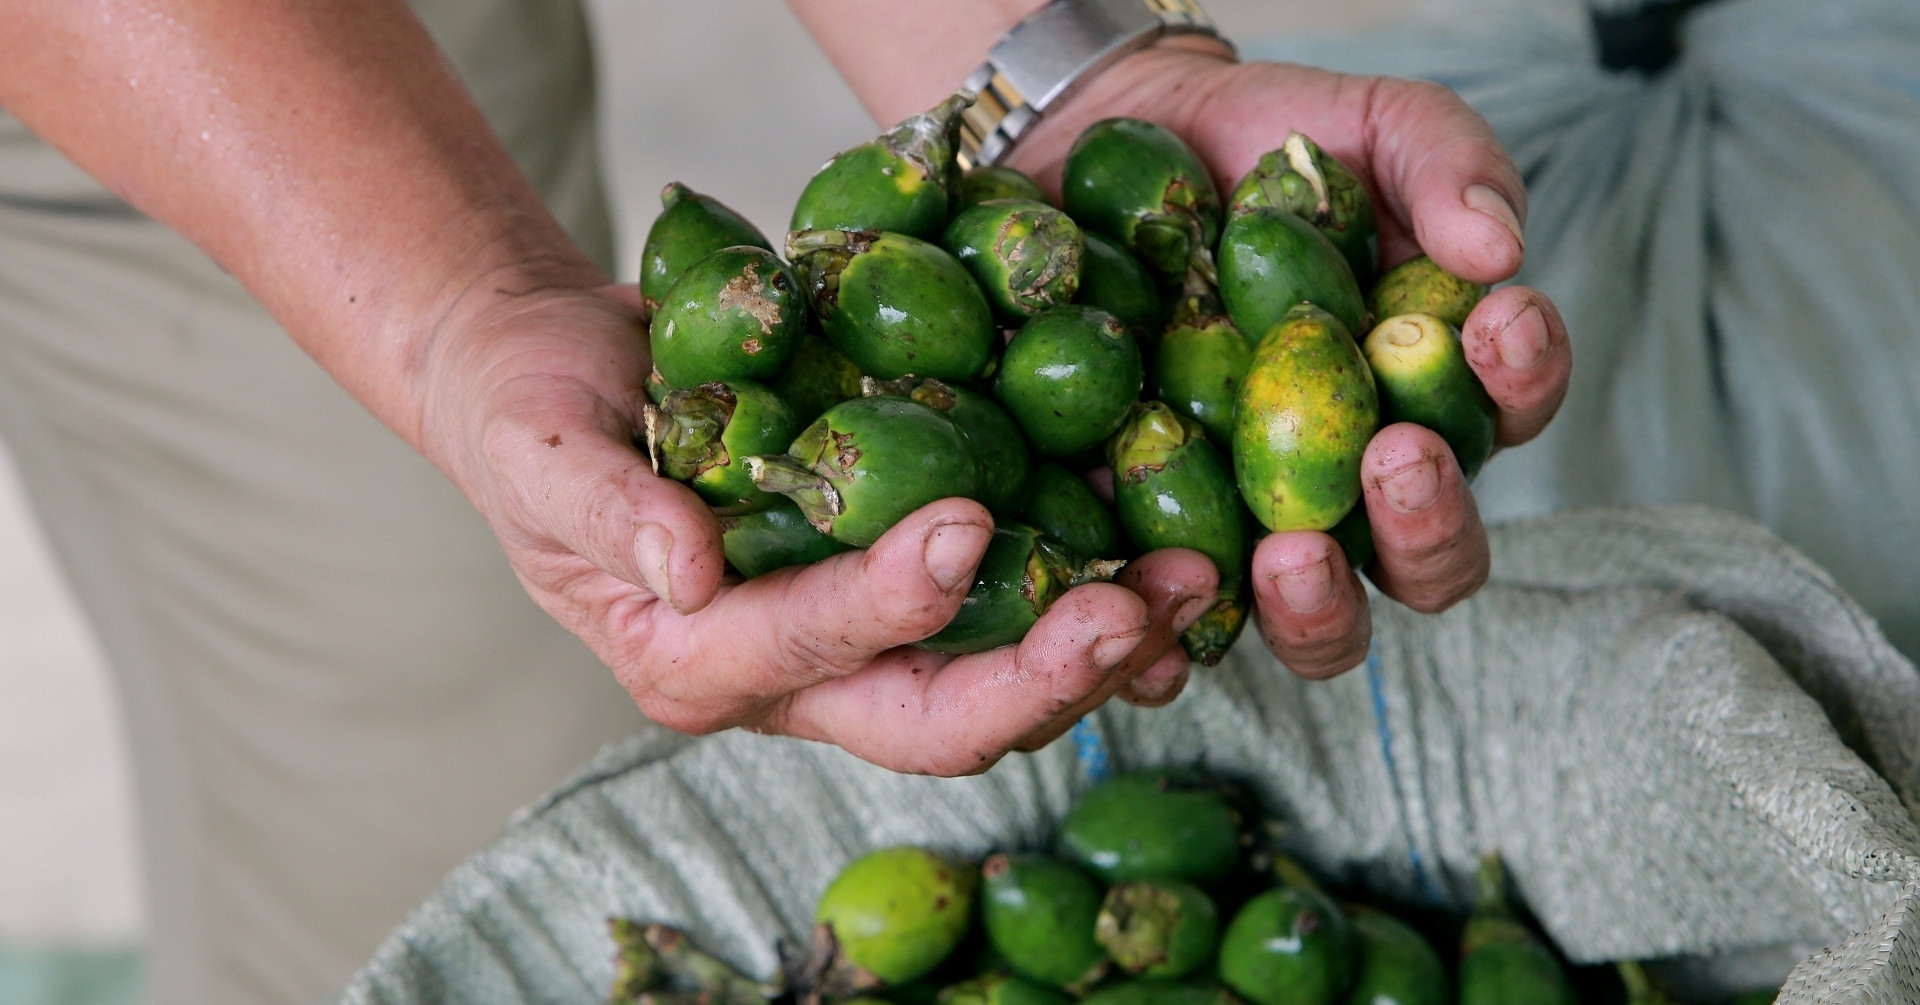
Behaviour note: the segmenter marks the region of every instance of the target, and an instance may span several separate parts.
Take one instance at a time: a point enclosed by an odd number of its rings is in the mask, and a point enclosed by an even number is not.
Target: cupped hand
[[[1351,76],[1287,64],[1235,63],[1209,41],[1184,38],[1123,59],[1025,141],[1010,162],[1055,187],[1068,145],[1086,124],[1116,114],[1157,121],[1183,137],[1212,169],[1223,197],[1266,151],[1278,148],[1290,130],[1304,132],[1368,182],[1378,217],[1383,269],[1422,252],[1456,275],[1491,285],[1511,278],[1522,267],[1526,195],[1519,174],[1484,120],[1449,90],[1433,84],[1388,78]],[[1380,429],[1365,451],[1360,478],[1378,556],[1367,572],[1382,593],[1419,611],[1439,612],[1475,592],[1488,578],[1488,541],[1469,488],[1446,443],[1429,430],[1403,422]],[[1272,533],[1258,543],[1252,566],[1260,632],[1268,647],[1294,672],[1316,678],[1338,674],[1364,660],[1371,634],[1367,594],[1336,543],[1323,532]],[[1571,367],[1569,336],[1556,306],[1538,290],[1508,286],[1492,293],[1471,314],[1461,334],[1468,360],[1498,407],[1496,446],[1524,444],[1546,426],[1566,393]]]
[[[691,489],[655,475],[634,442],[649,364],[632,287],[519,291],[450,317],[425,366],[429,389],[420,439],[487,518],[529,594],[606,662],[649,718],[686,733],[703,733],[735,726],[829,742],[894,770],[949,775],[983,770],[1012,749],[1036,749],[1117,691],[1150,702],[1186,669],[1176,636],[1211,603],[1216,579],[1210,561],[1191,551],[1164,551],[1136,560],[1111,584],[1088,584],[1065,593],[1017,646],[953,658],[910,647],[947,624],[966,595],[994,525],[984,507],[962,498],[936,501],[903,519],[870,548],[740,582],[725,578],[719,522]]]

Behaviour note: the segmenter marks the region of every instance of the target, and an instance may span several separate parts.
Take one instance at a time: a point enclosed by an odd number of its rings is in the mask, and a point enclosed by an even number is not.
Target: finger
[[[1400,423],[1383,428],[1370,442],[1362,460],[1361,477],[1377,557],[1368,574],[1381,591],[1413,609],[1429,614],[1444,610],[1477,590],[1486,580],[1490,566],[1489,545],[1473,497],[1447,445],[1436,433],[1411,423]]]
[[[970,774],[987,769],[1021,740],[1101,688],[1148,634],[1150,626],[1146,602],[1129,590],[1112,584],[1089,584],[1063,595],[1017,645],[955,658],[949,663],[914,650],[895,650],[861,672],[794,693],[772,710],[760,729],[832,743],[878,765],[898,771],[942,775]]]
[[[1186,658],[1177,639],[1211,606],[1216,596],[1217,573],[1211,560],[1191,549],[1162,549],[1130,562],[1114,582],[1132,591],[1146,603],[1150,627],[1137,649],[1116,667],[1105,684],[1021,740],[1016,749],[1029,752],[1042,749],[1141,675],[1170,657]]]
[[[1379,77],[1371,81],[1366,159],[1381,190],[1382,258],[1389,263],[1423,251],[1449,272],[1480,283],[1498,283],[1517,274],[1524,256],[1523,224],[1526,213],[1526,193],[1520,174],[1496,138],[1489,124],[1449,89],[1435,84]]]
[[[1311,679],[1329,678],[1352,668],[1365,658],[1371,634],[1370,615],[1365,592],[1336,542],[1323,532],[1297,531],[1270,534],[1261,541],[1254,554],[1253,575],[1259,630],[1268,649],[1297,675]]]
[[[1498,407],[1496,445],[1514,446],[1532,439],[1551,421],[1567,394],[1572,365],[1572,347],[1564,321],[1551,299],[1527,287],[1506,287],[1489,294],[1472,312],[1462,333],[1463,346],[1469,363]]]
[[[532,548],[572,552],[618,579],[651,592],[682,612],[698,610],[714,598],[724,570],[719,524],[707,505],[688,487],[655,475],[644,455],[631,444],[632,430],[614,415],[611,406],[587,390],[560,380],[531,380],[519,399],[539,405],[515,411],[511,399],[503,409],[504,418],[491,424],[486,437],[487,459],[517,514],[505,525],[536,528],[551,540],[516,542]]]
[[[958,611],[992,535],[993,521],[983,506],[969,499],[947,499],[928,504],[899,521],[867,550],[846,553],[813,565],[775,571],[741,583],[696,616],[663,620],[655,626],[649,651],[639,655],[651,667],[696,667],[699,673],[663,673],[644,683],[643,709],[658,720],[686,732],[704,732],[741,721],[794,691],[860,671],[881,653],[929,637],[947,624]]]
[[[1184,648],[1176,646],[1170,649],[1161,659],[1122,688],[1118,696],[1123,700],[1138,707],[1151,708],[1160,707],[1170,703],[1180,695],[1190,677],[1191,662]]]

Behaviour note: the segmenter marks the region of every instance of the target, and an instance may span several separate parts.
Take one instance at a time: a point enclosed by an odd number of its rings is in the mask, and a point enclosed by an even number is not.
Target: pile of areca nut
[[[1116,117],[1089,126],[1069,151],[1057,208],[1032,180],[1004,166],[959,171],[954,152],[965,92],[828,161],[802,191],[780,256],[760,231],[716,200],[673,183],[643,248],[641,287],[653,348],[644,444],[657,472],[688,484],[721,516],[728,565],[747,578],[870,545],[899,520],[938,498],[974,498],[993,514],[996,530],[958,615],[920,647],[963,654],[1015,643],[1068,588],[1111,576],[1132,556],[1176,546],[1203,552],[1219,571],[1219,601],[1182,636],[1190,656],[1215,665],[1243,631],[1251,601],[1248,568],[1259,531],[1326,530],[1359,570],[1373,557],[1358,471],[1363,450],[1381,424],[1409,420],[1441,434],[1470,478],[1492,450],[1496,410],[1462,353],[1459,328],[1487,288],[1449,275],[1422,255],[1378,276],[1378,240],[1368,190],[1353,172],[1298,132],[1260,160],[1223,203],[1206,167],[1179,137],[1152,122]]]

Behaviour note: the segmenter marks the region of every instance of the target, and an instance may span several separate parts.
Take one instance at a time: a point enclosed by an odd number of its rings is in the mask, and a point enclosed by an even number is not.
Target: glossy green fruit
[[[1244,565],[1230,574],[1222,573],[1217,589],[1216,600],[1181,636],[1181,642],[1190,659],[1204,666],[1217,666],[1231,650],[1242,634],[1249,620],[1253,600],[1249,587],[1248,570]]]
[[[695,192],[676,180],[665,187],[661,194],[663,210],[651,225],[642,252],[639,284],[645,311],[649,316],[663,302],[668,289],[686,268],[715,251],[734,246],[750,246],[772,251],[774,247],[755,226],[715,199]]]
[[[1138,339],[1148,339],[1161,328],[1164,307],[1158,289],[1158,281],[1131,252],[1100,234],[1083,230],[1085,253],[1081,265],[1081,279],[1077,302],[1109,312],[1128,325]]]
[[[1072,999],[1058,991],[1014,974],[996,971],[942,989],[938,998],[939,1005],[1072,1005]]]
[[[1208,887],[1230,874],[1239,861],[1241,820],[1216,784],[1186,772],[1150,771],[1116,775],[1096,785],[1079,800],[1060,825],[1058,852],[1110,883],[1132,879],[1177,879]]]
[[[1093,937],[1102,897],[1099,887],[1090,876],[1068,863],[1043,856],[996,854],[983,863],[982,922],[988,938],[1016,973],[1041,983],[1079,993],[1104,973],[1107,961],[1104,949]]]
[[[1483,857],[1479,870],[1477,903],[1461,935],[1459,968],[1457,973],[1458,1005],[1575,1005],[1578,999],[1563,968],[1548,947],[1514,916],[1508,904],[1508,884],[1505,868],[1497,853]]]
[[[1463,329],[1472,310],[1489,292],[1488,286],[1467,281],[1444,271],[1427,256],[1421,255],[1403,262],[1387,272],[1372,289],[1368,298],[1368,307],[1374,318],[1384,318],[1399,314],[1422,313],[1437,316],[1457,329]]]
[[[753,578],[784,567],[812,564],[849,549],[847,545],[822,534],[809,523],[796,504],[781,498],[773,507],[757,513],[721,518],[723,551],[727,560],[743,577]]]
[[[1069,152],[1063,171],[1062,190],[1063,209],[1084,227],[1105,234],[1137,255],[1147,266],[1171,281],[1183,276],[1191,266],[1211,274],[1211,250],[1220,233],[1221,204],[1210,173],[1187,144],[1166,128],[1137,119],[1116,118],[1094,123],[1078,137]]]
[[[689,484],[711,506],[725,514],[758,512],[772,507],[781,497],[756,488],[747,473],[746,457],[783,450],[800,427],[788,406],[772,390],[750,381],[737,380],[730,382],[710,382],[669,393],[661,404],[645,406],[644,419],[646,442],[655,473]]]
[[[815,921],[830,928],[843,961],[889,985],[908,982],[932,970],[959,944],[971,917],[975,885],[974,872],[917,847],[892,847],[869,852],[842,870],[827,887],[815,912]]]
[[[972,104],[972,96],[964,92],[947,99],[932,110],[910,118],[874,140],[836,155],[811,178],[797,201],[789,231],[833,229],[860,231],[886,231],[932,240],[937,239],[948,218],[950,194],[956,181],[954,158],[962,111]]]
[[[1232,322],[1245,336],[1257,340],[1299,303],[1309,302],[1337,317],[1348,332],[1361,331],[1366,315],[1360,287],[1342,255],[1318,230],[1301,218],[1277,209],[1258,209],[1233,217],[1226,226],[1219,247],[1219,288]]]
[[[1019,642],[1034,623],[1074,584],[1111,577],[1112,564],[1101,564],[1089,569],[1063,543],[1032,528],[1016,523],[998,523],[976,571],[973,584],[953,619],[935,635],[914,644],[930,651],[954,654],[979,652]]]
[[[1196,970],[1210,960],[1219,931],[1219,916],[1213,901],[1201,889],[1185,882],[1135,880],[1118,883],[1108,890],[1095,926],[1095,937],[1106,949],[1111,959],[1128,973],[1149,978],[1175,978]]]
[[[1372,375],[1358,347],[1338,320],[1317,307],[1302,305],[1269,330],[1258,345],[1238,402],[1232,448],[1235,474],[1242,496],[1257,519],[1271,531],[1326,530],[1337,524],[1361,497],[1360,462],[1366,446],[1378,427],[1379,410]]]
[[[1047,201],[1041,188],[1027,176],[1015,169],[1000,165],[983,165],[968,170],[960,178],[953,200],[951,215],[956,216],[975,205],[994,199],[1020,199],[1043,203]]]
[[[1122,530],[1135,550],[1142,553],[1164,548],[1191,548],[1213,559],[1221,582],[1237,574],[1247,560],[1247,544],[1241,507],[1234,488],[1234,478],[1222,455],[1197,424],[1180,416],[1161,401],[1136,403],[1126,420],[1108,443],[1108,461],[1114,475],[1115,508]]]
[[[1252,346],[1225,315],[1217,297],[1202,280],[1190,274],[1187,293],[1183,296],[1157,346],[1148,380],[1149,394],[1200,425],[1214,443],[1224,449],[1231,441],[1234,410],[1241,385],[1251,364]]]
[[[1341,548],[1349,566],[1354,572],[1360,572],[1373,562],[1376,554],[1369,518],[1362,499],[1337,523],[1327,532]]]
[[[806,330],[806,303],[794,274],[774,253],[754,247],[732,247],[714,253],[688,266],[669,288],[650,325],[654,367],[671,388],[685,388],[709,381],[771,381],[787,368]]]
[[[1106,986],[1082,999],[1080,1005],[1239,1005],[1236,999],[1225,990],[1199,983],[1162,980],[1132,980]]]
[[[1498,410],[1468,362],[1457,330],[1441,318],[1428,314],[1403,314],[1385,318],[1365,337],[1362,347],[1378,391],[1381,425],[1404,421],[1416,423],[1438,433],[1448,443],[1465,477],[1470,481],[1493,452]]]
[[[1420,933],[1385,911],[1355,905],[1346,910],[1359,961],[1356,979],[1347,999],[1349,1005],[1448,1005],[1451,998],[1447,971],[1439,955]]]
[[[1132,403],[1138,398],[1144,380],[1140,352],[1126,326],[1113,316],[1093,308],[1075,305],[1050,310],[1023,325],[1004,349],[994,391],[1041,456],[1064,457],[1101,443],[1119,427]]]
[[[810,423],[832,406],[861,394],[861,372],[855,363],[823,338],[816,335],[808,335],[803,339],[787,369],[768,385],[790,406],[802,427]]]
[[[931,379],[910,378],[884,382],[865,377],[862,388],[864,394],[884,394],[912,399],[946,415],[964,434],[980,470],[976,498],[998,518],[1016,517],[1026,503],[1031,467],[1025,438],[1012,418],[990,396],[970,388]]]
[[[1016,325],[1048,309],[1072,302],[1079,288],[1084,242],[1080,228],[1061,211],[1041,202],[1026,200],[992,200],[973,206],[952,219],[944,233],[941,245],[971,271],[1000,320]]]
[[[956,382],[982,375],[998,345],[997,332],[986,297],[965,267],[938,246],[900,233],[828,231],[803,231],[789,236],[788,245],[826,337],[866,374],[884,380],[912,375]]]
[[[1065,543],[1075,554],[1100,559],[1125,557],[1117,523],[1111,511],[1080,476],[1052,463],[1043,463],[1031,469],[1028,502],[1020,519]]]
[[[1218,967],[1219,978],[1243,999],[1255,1005],[1332,1005],[1343,1000],[1354,979],[1356,958],[1348,924],[1335,905],[1322,894],[1308,889],[1284,886],[1267,891],[1247,902],[1229,923],[1221,939]]]
[[[816,529],[847,545],[866,548],[908,513],[941,498],[974,496],[978,482],[978,468],[963,433],[941,413],[909,399],[882,396],[851,399],[833,407],[802,431],[783,455],[761,455],[747,459],[749,473],[758,488],[791,496]]]
[[[1340,250],[1362,287],[1372,282],[1378,270],[1378,241],[1375,215],[1367,188],[1355,173],[1300,132],[1292,132],[1280,149],[1268,152],[1240,182],[1229,199],[1229,211],[1236,214],[1267,207],[1280,209],[1309,221]]]

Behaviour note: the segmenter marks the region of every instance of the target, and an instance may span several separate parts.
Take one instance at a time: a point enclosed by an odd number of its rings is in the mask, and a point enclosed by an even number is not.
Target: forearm
[[[964,3],[927,3],[922,0],[787,0],[794,11],[877,122],[889,125],[935,104],[958,87],[1002,36],[1048,0],[968,0]],[[1110,115],[1139,114],[1180,130],[1203,97],[1189,75],[1194,54],[1229,60],[1232,52],[1220,42],[1200,36],[1169,36],[1090,79],[1070,100],[1057,106],[1022,138],[1009,161],[1051,188],[1068,145],[1087,124]]]
[[[389,426],[419,446],[421,370],[438,324],[465,291],[536,284],[591,285],[605,281],[570,242],[508,157],[409,9],[394,0],[0,0],[0,104],[127,200],[187,236],[247,287],[300,344]]]

